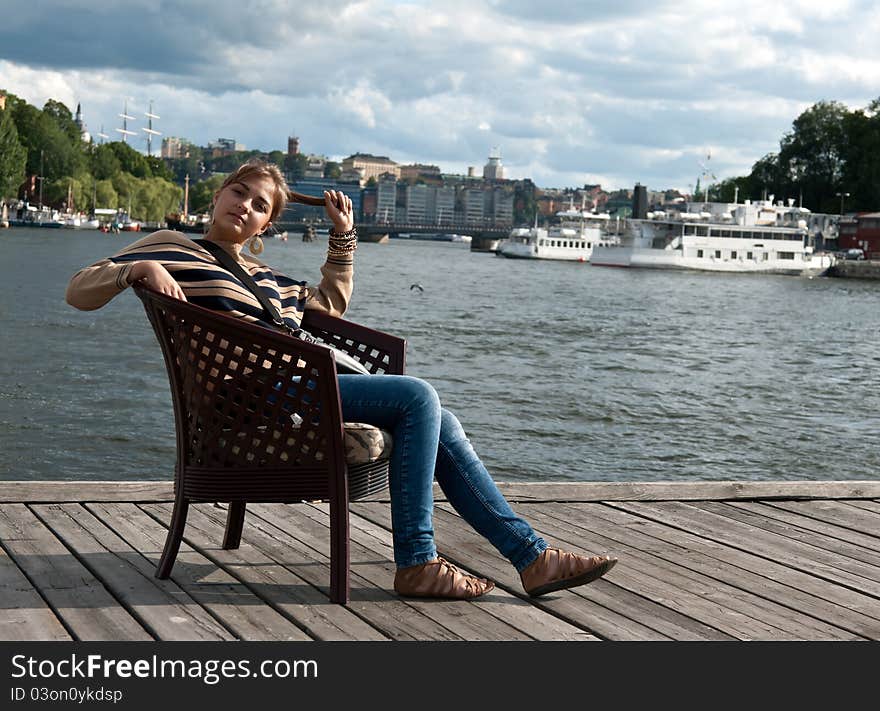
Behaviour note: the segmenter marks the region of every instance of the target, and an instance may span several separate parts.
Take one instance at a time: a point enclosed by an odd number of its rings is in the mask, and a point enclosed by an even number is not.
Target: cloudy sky
[[[493,147],[500,150],[507,178],[531,177],[540,187],[559,187],[598,183],[609,189],[644,183],[652,189],[690,189],[705,167],[720,179],[748,173],[754,161],[774,150],[799,113],[819,100],[838,100],[854,110],[880,96],[880,4],[874,1],[790,0],[673,1],[544,0],[382,0],[302,2],[279,0],[104,0],[14,0],[0,20],[0,86],[40,107],[51,97],[74,109],[80,101],[88,130],[115,135],[124,103],[138,120],[128,126],[140,132],[150,100],[159,117],[153,128],[203,145],[220,137],[234,138],[248,148],[286,150],[287,135],[298,135],[303,151],[339,159],[357,151],[385,155],[401,163],[432,163],[446,172],[480,171]],[[131,144],[145,152],[147,142],[140,136]]]

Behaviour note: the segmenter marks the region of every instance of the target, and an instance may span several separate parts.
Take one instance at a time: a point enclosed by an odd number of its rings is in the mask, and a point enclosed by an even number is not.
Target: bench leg
[[[330,500],[330,512],[331,542],[330,549],[331,565],[330,602],[347,605],[350,598],[350,590],[349,577],[350,573],[349,516],[348,501]]]
[[[237,549],[240,543],[246,509],[246,502],[234,501],[229,504],[226,527],[222,547],[226,550]]]
[[[167,579],[170,575],[180,546],[188,512],[189,502],[179,497],[175,502],[171,521],[163,552],[154,577],[160,579]]]

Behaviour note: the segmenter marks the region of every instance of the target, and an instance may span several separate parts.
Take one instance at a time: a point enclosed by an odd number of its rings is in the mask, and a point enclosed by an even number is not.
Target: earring
[[[264,245],[262,240],[259,234],[255,234],[248,242],[248,247],[250,252],[255,255],[258,255],[262,253],[264,249]]]

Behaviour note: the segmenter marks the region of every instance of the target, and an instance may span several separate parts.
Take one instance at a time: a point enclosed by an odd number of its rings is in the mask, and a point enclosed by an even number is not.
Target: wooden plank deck
[[[880,482],[851,482],[700,482],[500,484],[511,502],[553,546],[616,554],[621,561],[606,577],[591,584],[532,600],[523,594],[516,571],[465,524],[438,493],[435,525],[440,553],[469,571],[498,582],[494,592],[474,602],[406,600],[394,595],[389,505],[379,498],[351,505],[352,601],[348,606],[329,604],[329,507],[319,503],[249,506],[241,548],[230,552],[221,549],[225,507],[207,504],[192,507],[172,579],[160,582],[153,575],[166,535],[173,496],[171,484],[156,482],[0,482],[0,640],[732,640],[880,640]]]

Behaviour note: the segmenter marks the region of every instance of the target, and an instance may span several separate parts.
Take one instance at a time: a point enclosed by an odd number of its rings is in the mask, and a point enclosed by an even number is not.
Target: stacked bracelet
[[[350,230],[342,233],[337,232],[331,228],[329,232],[329,239],[328,256],[335,257],[345,257],[351,255],[357,248],[357,231],[354,227]]]

